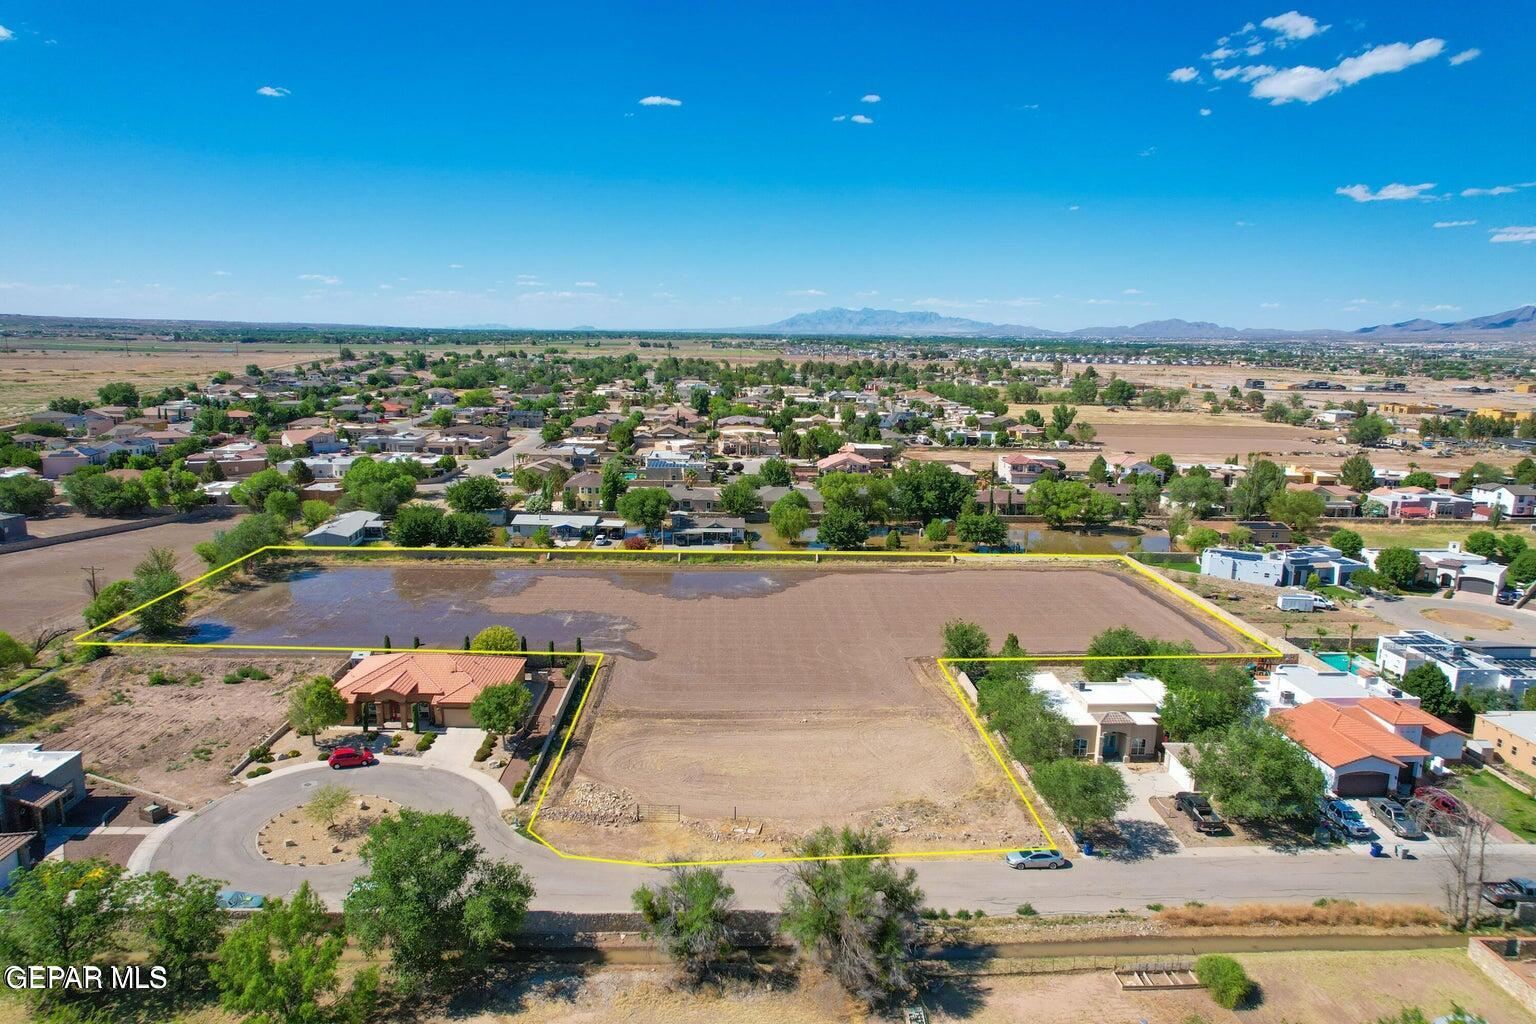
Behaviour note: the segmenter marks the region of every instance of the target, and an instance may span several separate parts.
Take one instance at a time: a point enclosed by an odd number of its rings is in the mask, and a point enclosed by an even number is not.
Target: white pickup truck
[[[1283,611],[1293,611],[1310,612],[1328,610],[1336,610],[1337,606],[1332,600],[1324,596],[1305,591],[1298,592],[1283,592],[1277,596],[1276,607]]]

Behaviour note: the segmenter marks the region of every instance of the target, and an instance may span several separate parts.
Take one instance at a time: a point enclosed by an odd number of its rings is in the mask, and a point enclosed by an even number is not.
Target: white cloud
[[[1068,212],[1075,212],[1080,210],[1081,206],[1078,204],[1072,204],[1067,207]]]
[[[224,277],[231,276],[230,272],[223,270],[216,270],[212,272],[212,276],[217,276]]]
[[[1211,108],[1199,108],[1199,115],[1202,117],[1206,117],[1211,116],[1212,112]]]
[[[519,287],[531,287],[535,288],[544,287],[546,283],[538,275],[532,274],[518,274],[516,277],[516,285]]]
[[[909,305],[917,307],[944,308],[966,308],[975,304],[960,300],[935,297],[930,297],[911,301]]]
[[[852,122],[863,125],[870,125],[875,123],[874,119],[862,114],[855,114],[848,119]]]
[[[1520,243],[1527,244],[1536,243],[1536,226],[1509,226],[1491,229],[1490,243]]]
[[[868,104],[874,104],[882,102],[882,97],[878,94],[871,93],[865,95],[861,98],[861,102]]]
[[[593,281],[584,280],[573,282],[573,287],[582,288],[594,288],[598,287],[597,282]]]
[[[1449,63],[1453,66],[1458,66],[1476,59],[1483,53],[1479,48],[1469,48],[1455,54],[1449,58]]]
[[[1234,221],[1234,226],[1243,228],[1252,226],[1252,222],[1244,220]]]
[[[1264,19],[1260,24],[1265,28],[1277,33],[1284,42],[1298,41],[1310,38],[1327,30],[1329,26],[1320,26],[1315,19],[1293,10],[1283,14]]]
[[[291,94],[290,90],[284,87],[268,85],[263,85],[256,90],[257,95],[266,97],[279,98],[288,96]]]
[[[1135,288],[1127,288],[1123,290],[1122,294],[1129,295],[1140,295],[1145,293],[1141,289]]]
[[[1238,51],[1234,50],[1223,45],[1218,47],[1212,51],[1201,56],[1208,61],[1222,61],[1238,55]]]
[[[669,97],[657,95],[652,95],[641,98],[638,102],[640,106],[655,106],[678,107],[682,106],[682,101]]]
[[[866,299],[874,297],[881,293],[877,290],[869,290],[867,291],[860,291],[855,293],[855,297],[861,299]]]
[[[1168,76],[1169,80],[1180,83],[1185,83],[1197,80],[1199,76],[1198,70],[1192,66],[1185,66],[1173,70]]]
[[[322,274],[315,274],[311,273],[298,275],[298,279],[304,281],[316,282],[332,286],[337,285],[341,283],[341,279],[335,276]]]
[[[1043,305],[1042,299],[1034,297],[1018,297],[1005,299],[985,299],[979,300],[978,305],[993,305],[1013,308],[1038,307]]]
[[[1264,309],[1277,309],[1281,307],[1281,303],[1277,302],[1263,302],[1259,304],[1259,308]]]
[[[451,263],[447,265],[449,269],[462,269],[463,265],[459,263]]]
[[[676,295],[672,293],[664,291],[660,291],[652,294],[653,299],[664,301],[672,301],[677,299]]]
[[[795,297],[819,297],[824,296],[828,293],[819,289],[811,288],[807,289],[793,290],[785,292],[785,295]]]
[[[1459,193],[1463,197],[1474,197],[1493,196],[1511,194],[1520,189],[1536,187],[1536,182],[1519,182],[1511,184],[1494,186],[1485,188],[1465,188]]]
[[[835,122],[842,122],[847,120],[847,115],[836,115],[831,119]]]
[[[1434,222],[1433,227],[1437,229],[1443,229],[1463,227],[1476,225],[1477,220],[1451,220],[1449,221],[1440,221]]]
[[[1395,73],[1438,56],[1444,49],[1444,39],[1430,38],[1414,44],[1394,43],[1375,47],[1357,56],[1346,58],[1333,67],[1326,69],[1301,64],[1260,75],[1258,68],[1244,68],[1245,80],[1254,82],[1249,93],[1253,98],[1267,100],[1274,106],[1296,101],[1310,104],[1374,76]]]
[[[0,25],[0,41],[9,41],[14,39],[14,32],[2,25]]]
[[[1373,192],[1369,187],[1363,184],[1356,184],[1335,189],[1336,194],[1348,197],[1358,203],[1381,201],[1430,200],[1433,196],[1423,194],[1436,186],[1434,182],[1411,185],[1396,183],[1388,184]]]
[[[1211,70],[1216,80],[1225,81],[1237,76],[1243,72],[1243,69],[1239,67],[1218,67]]]
[[[1419,307],[1419,311],[1426,313],[1449,312],[1459,311],[1462,307],[1458,305],[1448,304],[1443,303]]]

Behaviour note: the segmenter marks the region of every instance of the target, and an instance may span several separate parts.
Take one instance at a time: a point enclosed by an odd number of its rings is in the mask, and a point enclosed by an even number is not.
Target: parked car
[[[1496,882],[1484,882],[1482,890],[1482,898],[1497,907],[1504,908],[1513,907],[1515,903],[1525,901],[1536,901],[1536,881],[1522,876]]]
[[[1399,837],[1409,839],[1426,839],[1425,833],[1398,801],[1383,797],[1374,797],[1367,802],[1372,813],[1392,832]]]
[[[327,759],[327,764],[333,769],[338,769],[367,766],[379,763],[370,750],[351,747],[340,747],[333,751]]]
[[[1206,795],[1202,793],[1192,792],[1180,792],[1174,796],[1175,807],[1189,817],[1197,831],[1206,834],[1219,833],[1225,829],[1225,823],[1219,814],[1215,811]]]
[[[1459,799],[1442,788],[1430,786],[1422,786],[1414,789],[1414,797],[1422,801],[1429,807],[1438,812],[1458,818],[1464,818],[1468,813],[1468,807]]]
[[[1361,815],[1349,803],[1336,798],[1320,798],[1317,803],[1320,816],[1330,826],[1351,840],[1368,840],[1376,837],[1376,832],[1366,823]]]
[[[1034,851],[1018,851],[1010,852],[1005,855],[1005,861],[1009,867],[1019,870],[1028,869],[1058,869],[1072,866],[1070,862],[1059,850],[1038,850]]]
[[[1462,829],[1463,817],[1441,810],[1431,803],[1416,796],[1403,801],[1403,807],[1410,817],[1429,833],[1437,835],[1454,835]]]
[[[1501,605],[1513,605],[1520,599],[1520,592],[1513,590],[1503,590],[1498,593],[1496,599],[1497,603]]]

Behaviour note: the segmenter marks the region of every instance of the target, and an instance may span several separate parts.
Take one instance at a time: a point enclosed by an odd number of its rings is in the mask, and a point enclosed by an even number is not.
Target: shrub
[[[489,758],[494,749],[495,743],[495,738],[492,734],[487,734],[477,749],[473,759],[476,762],[484,762]]]
[[[271,678],[269,674],[258,668],[253,666],[244,666],[238,670],[239,677],[255,680],[267,680]]]
[[[171,685],[176,685],[179,681],[174,677],[169,675],[158,669],[151,671],[147,679],[147,683],[152,686]]]
[[[435,741],[436,733],[428,733],[421,736],[415,745],[415,749],[419,752],[423,752],[431,748]]]
[[[961,909],[955,913],[955,917],[960,920],[970,921],[972,915],[970,911],[966,909]]]
[[[222,682],[226,684],[238,684],[243,681],[243,677],[237,673],[228,673],[223,677]]]
[[[246,773],[246,778],[254,779],[269,774],[272,769],[265,765],[260,765]]]
[[[270,746],[262,745],[251,748],[248,752],[248,757],[254,761],[269,761],[271,757]]]
[[[1036,916],[1038,912],[1031,903],[1026,902],[1020,905],[1016,908],[1016,915],[1023,917],[1031,917]]]
[[[286,759],[292,759],[301,756],[301,752],[297,749],[291,749],[285,752],[284,757]]]
[[[1208,991],[1217,1004],[1227,1009],[1234,1009],[1245,1001],[1251,992],[1253,985],[1240,964],[1228,955],[1209,954],[1197,958],[1194,967],[1196,978]]]
[[[511,792],[514,797],[521,797],[528,780],[528,775],[526,771],[523,775],[512,788]]]
[[[1441,926],[1446,922],[1443,913],[1429,906],[1406,904],[1363,904],[1344,899],[1332,899],[1323,905],[1292,903],[1248,903],[1210,908],[1195,900],[1179,908],[1170,908],[1157,913],[1157,920],[1174,926],[1195,927],[1352,926],[1384,927]]]

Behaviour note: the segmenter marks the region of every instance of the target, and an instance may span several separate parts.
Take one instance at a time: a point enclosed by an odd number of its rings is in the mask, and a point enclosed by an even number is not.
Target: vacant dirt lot
[[[267,370],[323,357],[321,352],[297,347],[268,350],[189,343],[183,348],[167,350],[165,346],[120,346],[112,348],[26,348],[0,353],[0,422],[45,408],[52,397],[69,397],[96,401],[98,388],[114,381],[130,381],[143,391],[152,392],[167,386],[205,383],[220,370],[240,373],[251,362]],[[326,348],[323,355],[335,356],[335,349]]]
[[[1227,632],[1133,574],[1112,568],[1063,562],[955,567],[837,568],[811,566],[562,568],[468,564],[343,565],[305,571],[209,605],[192,623],[199,639],[229,642],[352,645],[420,637],[426,646],[454,646],[492,622],[512,626],[536,651],[550,644],[615,654],[537,825],[554,842],[575,831],[577,840],[632,856],[640,844],[664,854],[699,840],[731,839],[755,850],[770,848],[822,822],[879,821],[905,845],[928,848],[1025,845],[1039,835],[932,665],[944,621],[975,620],[999,643],[1012,631],[1032,653],[1080,653],[1097,632],[1123,624],[1212,653],[1238,649]],[[672,809],[670,826],[658,819],[634,823],[636,805]]]
[[[48,547],[0,554],[0,574],[9,582],[24,589],[19,593],[13,590],[0,603],[0,629],[24,638],[47,626],[85,628],[80,613],[90,599],[84,567],[97,566],[100,586],[131,576],[134,567],[152,547],[169,547],[178,554],[177,567],[185,579],[202,574],[208,568],[194,552],[195,545],[235,526],[237,518],[172,523],[109,536],[69,542]]]
[[[263,741],[286,716],[285,692],[294,682],[322,674],[333,674],[341,665],[336,658],[253,658],[235,654],[227,656],[116,655],[62,671],[55,679],[37,685],[49,688],[53,698],[52,711],[6,739],[42,742],[49,749],[82,749],[86,770],[197,805],[228,790],[228,772],[249,749]],[[245,666],[256,667],[271,677],[225,684],[225,675]],[[151,672],[163,674],[153,683]]]

